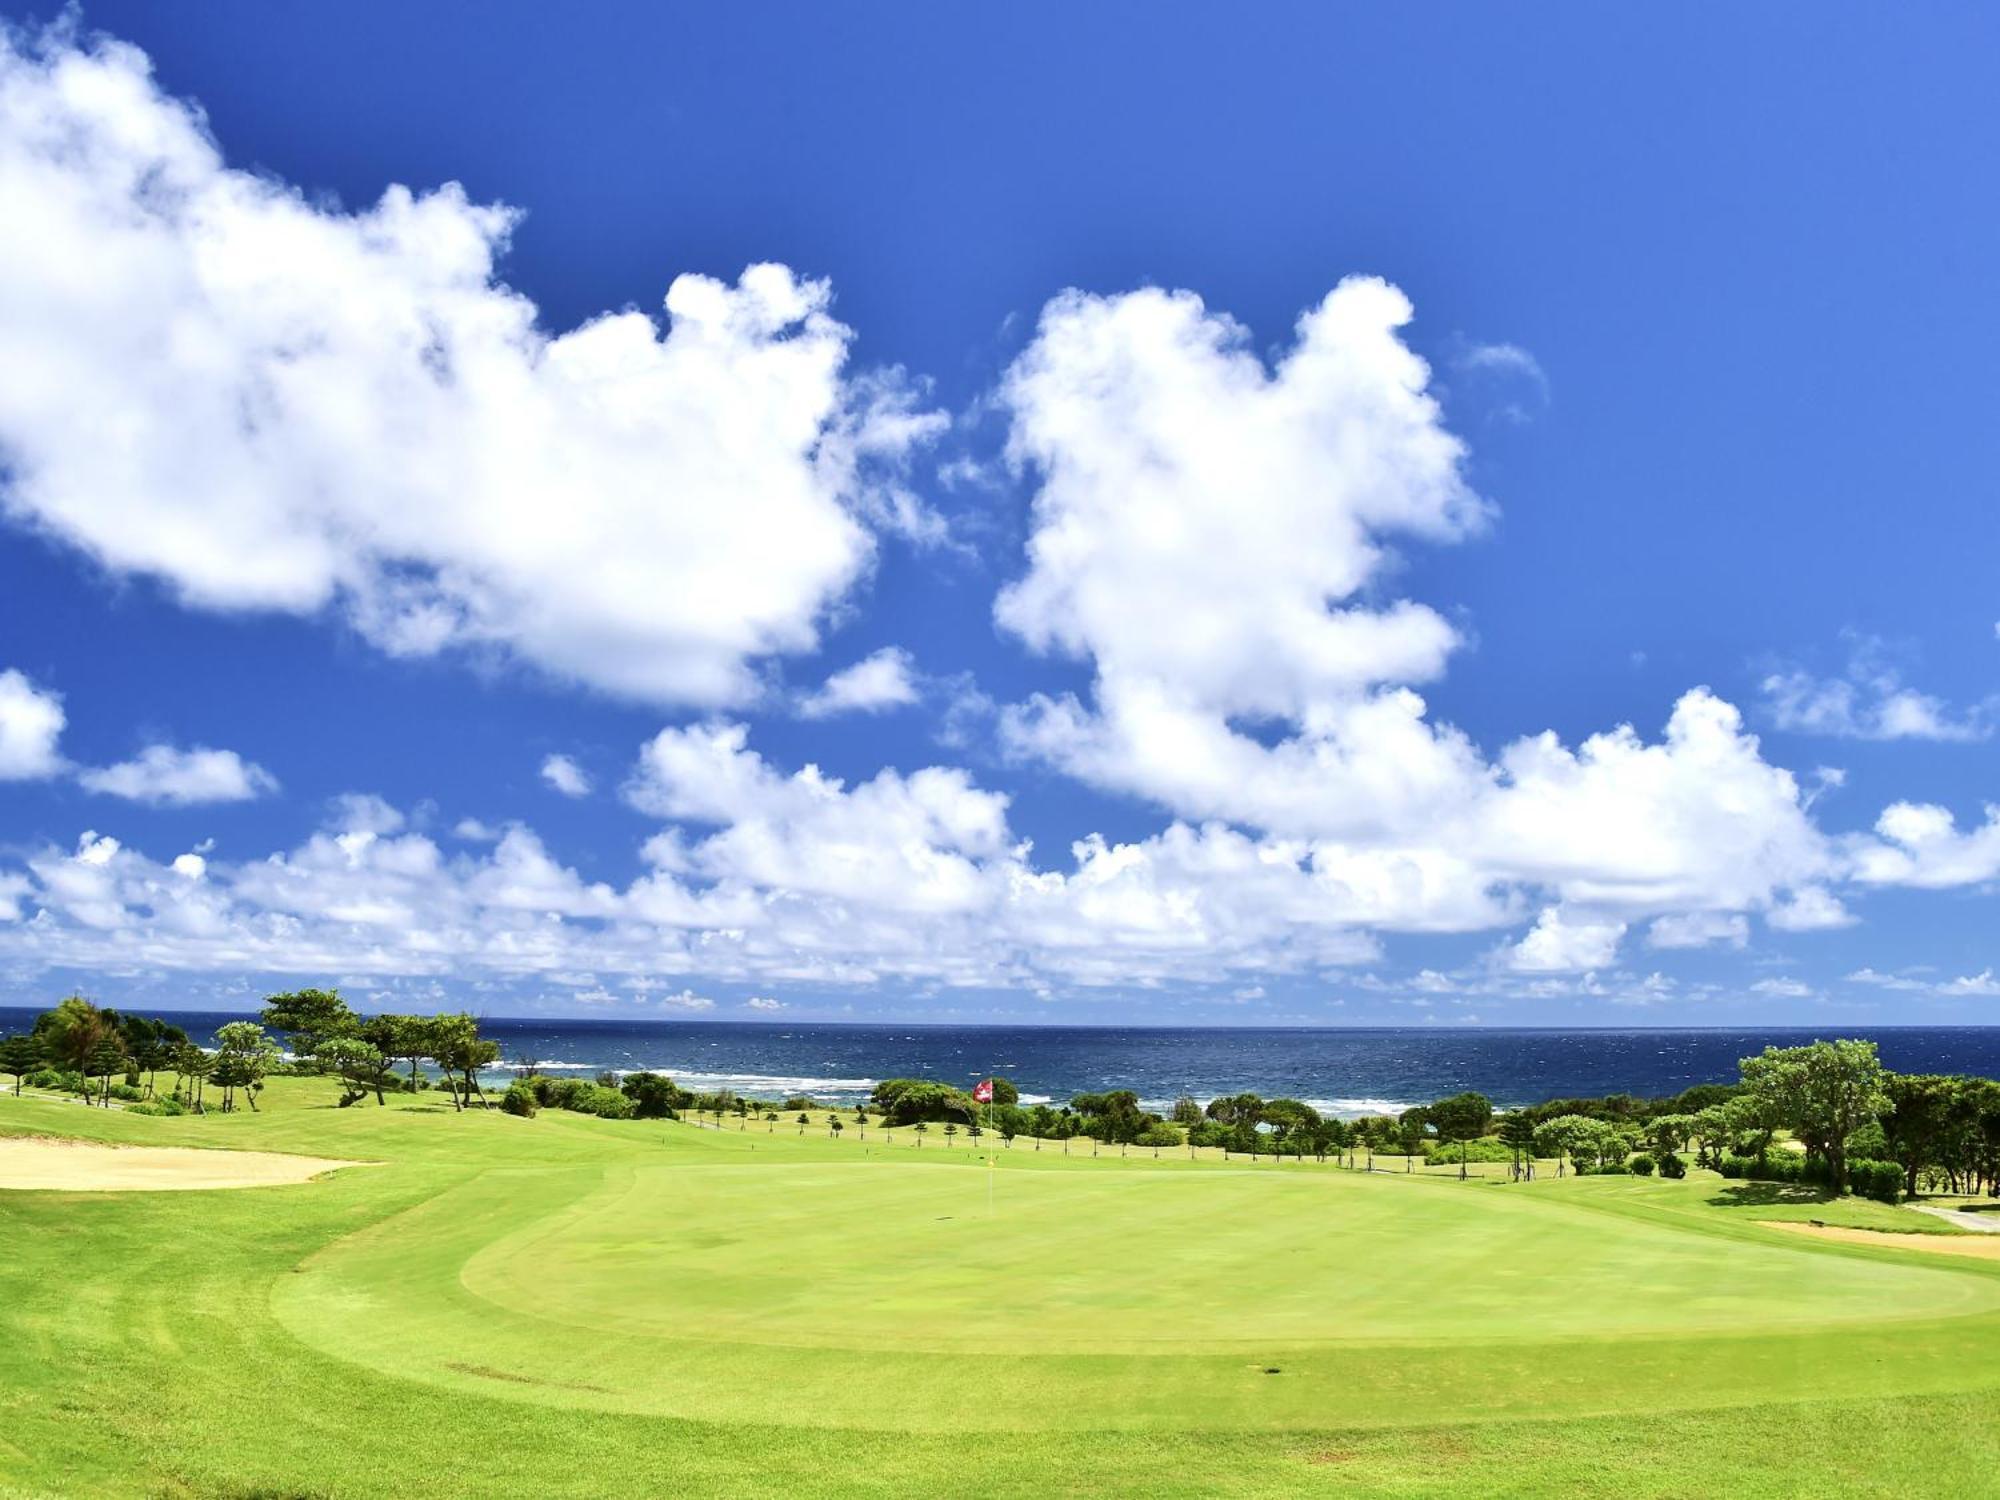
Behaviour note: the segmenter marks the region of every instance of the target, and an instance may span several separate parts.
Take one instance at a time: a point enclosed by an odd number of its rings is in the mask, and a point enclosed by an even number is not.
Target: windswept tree
[[[467,1013],[448,1013],[429,1018],[426,1029],[425,1054],[438,1064],[451,1088],[456,1109],[463,1109],[473,1096],[477,1096],[482,1107],[490,1107],[478,1080],[478,1073],[498,1061],[500,1054],[499,1044],[480,1037],[477,1021]]]
[[[289,1049],[295,1058],[305,1059],[317,1055],[324,1042],[358,1035],[361,1021],[336,990],[304,989],[267,996],[259,1018],[264,1026],[285,1036]]]
[[[257,1022],[244,1021],[225,1024],[217,1030],[212,1075],[213,1081],[224,1090],[224,1112],[232,1110],[236,1091],[241,1090],[252,1111],[257,1112],[256,1098],[270,1069],[281,1060],[280,1049]]]
[[[404,1014],[387,1013],[366,1018],[361,1024],[360,1035],[391,1059],[408,1064],[410,1089],[414,1092],[419,1088],[419,1062],[432,1056],[429,1048],[434,1039],[430,1018]]]
[[[1803,1047],[1766,1049],[1761,1055],[1741,1061],[1742,1078],[1749,1092],[1772,1117],[1791,1126],[1806,1147],[1809,1158],[1825,1163],[1831,1188],[1839,1194],[1849,1190],[1846,1139],[1866,1123],[1876,1120],[1891,1105],[1876,1047],[1870,1040],[1818,1041]]]
[[[340,1106],[347,1107],[373,1092],[379,1105],[385,1104],[384,1087],[392,1062],[377,1046],[356,1035],[325,1037],[318,1042],[313,1055],[322,1067],[338,1076],[342,1087]]]

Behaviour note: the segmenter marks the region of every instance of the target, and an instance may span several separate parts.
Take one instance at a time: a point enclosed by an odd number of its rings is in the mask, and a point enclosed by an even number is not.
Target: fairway
[[[325,1084],[276,1080],[263,1114],[166,1121],[37,1100],[0,1100],[0,1132],[88,1134],[118,1144],[229,1146],[376,1164],[258,1192],[0,1192],[8,1259],[0,1265],[0,1493],[399,1494],[395,1464],[442,1429],[477,1433],[483,1456],[436,1492],[483,1495],[507,1483],[558,1489],[581,1472],[602,1495],[692,1489],[870,1494],[959,1485],[976,1473],[1012,1490],[1312,1493],[1336,1460],[1352,1493],[1490,1493],[1495,1462],[1528,1477],[1519,1493],[1679,1494],[1735,1464],[1741,1493],[1799,1493],[1771,1443],[1814,1423],[1881,1450],[1850,1414],[1878,1410],[1928,1445],[1905,1472],[1924,1475],[1937,1442],[1985,1453],[2000,1379],[2000,1262],[1814,1239],[1757,1222],[1775,1212],[1701,1172],[1680,1183],[1622,1178],[1465,1182],[1299,1161],[1281,1165],[998,1151],[993,1172],[976,1151],[661,1124],[452,1112],[427,1099],[334,1111]],[[1457,1481],[1436,1473],[1438,1443],[1466,1457]],[[1861,1221],[1922,1219],[1871,1204]],[[1875,1493],[1872,1467],[1849,1490]]]

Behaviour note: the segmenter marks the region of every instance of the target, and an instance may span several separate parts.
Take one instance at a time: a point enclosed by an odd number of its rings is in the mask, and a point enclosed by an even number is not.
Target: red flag
[[[993,1096],[993,1081],[989,1078],[977,1083],[972,1094],[973,1099],[979,1103],[991,1103]]]

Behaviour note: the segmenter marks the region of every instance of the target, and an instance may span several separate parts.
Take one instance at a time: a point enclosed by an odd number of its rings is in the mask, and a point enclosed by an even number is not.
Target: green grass
[[[0,1494],[1050,1494],[1661,1495],[2000,1494],[2000,1263],[1810,1242],[1756,1224],[1776,1217],[1906,1230],[1946,1224],[1884,1205],[1800,1201],[1699,1173],[1682,1182],[1612,1177],[1470,1182],[1322,1166],[995,1150],[880,1140],[543,1116],[457,1115],[431,1095],[333,1111],[327,1083],[276,1081],[260,1115],[156,1120],[50,1100],[0,1099],[0,1133],[51,1132],[125,1142],[250,1147],[381,1162],[292,1188],[153,1194],[0,1193]]]

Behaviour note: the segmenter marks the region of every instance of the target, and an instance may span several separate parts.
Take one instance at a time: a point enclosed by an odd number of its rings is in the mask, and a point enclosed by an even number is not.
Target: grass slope
[[[277,1081],[264,1114],[177,1121],[0,1098],[0,1133],[62,1133],[116,1141],[290,1151],[383,1163],[300,1186],[162,1194],[0,1193],[0,1493],[213,1495],[570,1493],[1009,1493],[1579,1495],[2000,1493],[2000,1266],[1820,1244],[1756,1227],[1758,1217],[1925,1219],[1876,1205],[1780,1203],[1750,1185],[1589,1177],[1518,1185],[1355,1174],[1316,1164],[1250,1165],[1001,1151],[991,1176],[968,1149],[662,1125],[453,1113],[430,1098],[332,1111],[329,1084]]]

